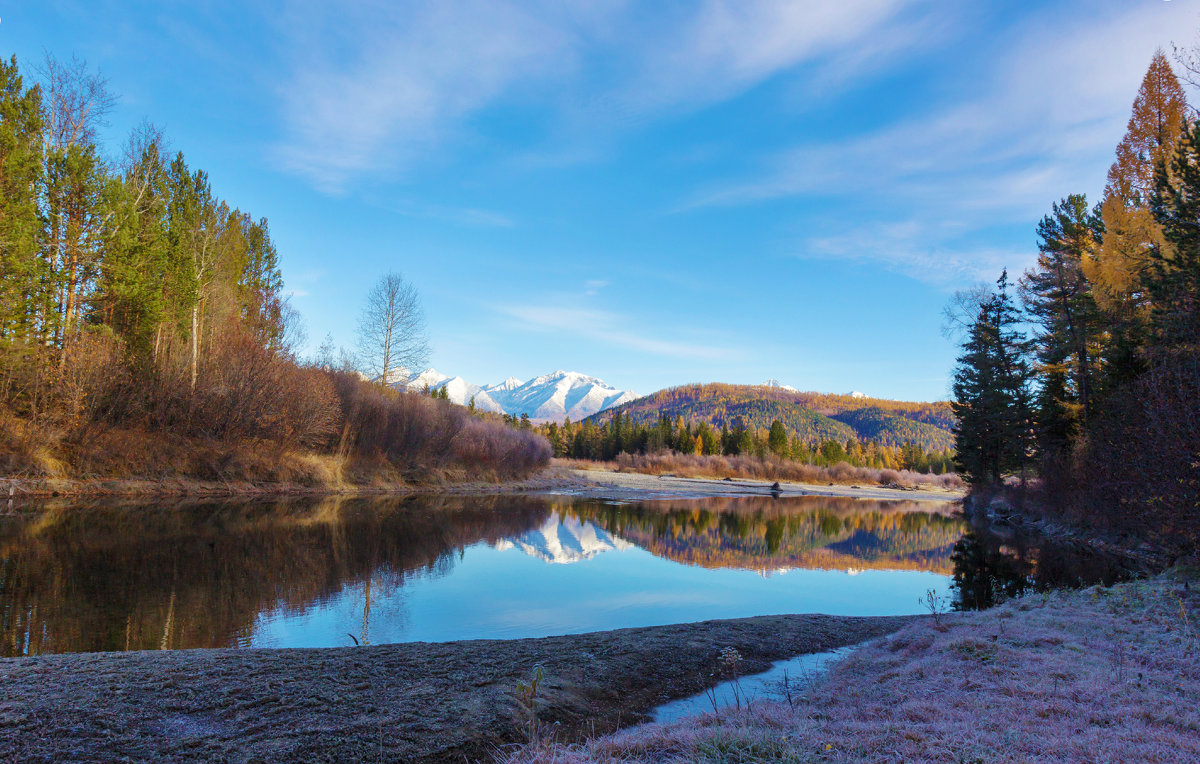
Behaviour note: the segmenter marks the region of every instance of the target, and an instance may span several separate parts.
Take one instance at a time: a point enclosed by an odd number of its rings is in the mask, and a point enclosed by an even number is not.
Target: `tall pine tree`
[[[1045,453],[1066,450],[1081,426],[1085,425],[1095,408],[1096,368],[1102,325],[1091,287],[1083,273],[1082,259],[1096,247],[1101,223],[1082,195],[1072,195],[1053,205],[1052,214],[1043,218],[1038,227],[1039,255],[1036,265],[1025,273],[1020,282],[1020,293],[1027,312],[1037,327],[1034,338],[1038,370],[1044,381],[1039,390],[1037,413],[1040,448]]]
[[[957,465],[971,483],[976,485],[999,484],[1007,473],[1018,471],[1024,476],[1032,438],[1031,375],[1027,358],[1027,343],[1018,329],[1019,315],[1008,293],[1007,273],[1003,272],[997,283],[997,289],[980,304],[977,316],[971,325],[954,375],[952,408],[958,420],[955,430]]]
[[[1154,213],[1170,246],[1154,249],[1146,281],[1151,303],[1151,353],[1200,353],[1200,123],[1196,123],[1180,146],[1168,170],[1160,171],[1158,190],[1153,203]]]

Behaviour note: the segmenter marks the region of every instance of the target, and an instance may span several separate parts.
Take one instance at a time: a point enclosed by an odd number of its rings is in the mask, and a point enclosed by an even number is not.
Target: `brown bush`
[[[123,344],[108,331],[85,331],[63,352],[53,388],[57,402],[57,408],[65,426],[75,427],[91,419],[123,375],[122,360]]]
[[[419,470],[455,468],[507,477],[525,475],[548,464],[551,454],[550,444],[542,436],[512,428],[500,422],[475,418],[463,407],[416,393],[401,393],[366,381],[351,372],[331,372],[331,376],[344,416],[342,449],[361,457],[381,456],[403,469]]]
[[[129,366],[119,387],[112,390],[101,419],[108,424],[138,426],[224,441],[260,439],[280,448],[325,448],[337,432],[340,418],[337,397],[327,373],[299,366],[290,357],[271,349],[243,331],[236,329],[225,332],[199,365],[194,388],[186,352],[179,350],[164,352],[157,364],[142,363]]]
[[[529,474],[548,465],[553,450],[546,438],[528,431],[517,430],[496,422],[469,418],[456,435],[452,444],[452,456],[456,462],[470,469],[485,470],[502,477],[515,477]]]
[[[61,356],[46,355],[35,363],[4,368],[8,400],[0,401],[0,474],[47,474],[58,471],[59,461],[78,477],[189,477],[221,481],[335,482],[344,466],[347,475],[364,482],[394,481],[403,477],[518,477],[547,465],[551,454],[548,442],[539,435],[471,416],[465,408],[417,394],[402,393],[367,382],[358,375],[303,366],[233,324],[206,348],[192,385],[189,348],[164,342],[157,361],[122,358],[122,345],[104,332],[87,332]],[[308,450],[340,457],[319,468],[292,452]]]

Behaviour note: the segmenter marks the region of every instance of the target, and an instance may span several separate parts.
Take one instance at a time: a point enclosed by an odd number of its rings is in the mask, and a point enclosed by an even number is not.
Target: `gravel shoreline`
[[[528,715],[517,699],[516,682],[530,680],[539,665],[545,673],[536,704],[545,736],[568,742],[645,720],[645,712],[666,700],[693,694],[718,681],[718,655],[730,646],[742,654],[741,673],[762,672],[773,660],[858,643],[892,632],[915,620],[911,617],[852,618],[817,615],[785,615],[631,629],[535,639],[395,644],[354,648],[205,650],[72,654],[0,660],[0,748],[14,761],[203,759],[227,761],[482,761],[527,738]]]
[[[558,492],[569,493],[577,492],[590,498],[607,499],[617,501],[749,496],[775,496],[782,498],[802,496],[820,496],[858,498],[881,501],[894,500],[940,502],[959,502],[966,494],[956,490],[931,488],[892,488],[864,485],[819,485],[779,481],[779,490],[772,490],[772,481],[737,478],[726,480],[707,478],[687,478],[670,475],[648,475],[644,473],[571,469],[570,475],[584,484],[579,486],[564,485]]]

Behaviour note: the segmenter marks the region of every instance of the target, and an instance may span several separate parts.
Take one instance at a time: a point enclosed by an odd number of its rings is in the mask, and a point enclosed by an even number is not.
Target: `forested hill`
[[[906,402],[841,395],[791,391],[774,387],[711,383],[686,385],[663,390],[594,415],[590,419],[598,423],[610,419],[619,413],[636,424],[652,424],[664,415],[673,420],[680,417],[689,424],[705,421],[718,430],[723,426],[735,428],[739,420],[746,429],[768,429],[774,420],[780,420],[791,435],[813,444],[832,439],[843,441],[851,438],[896,447],[910,441],[927,451],[941,451],[953,447],[953,416],[948,402]]]

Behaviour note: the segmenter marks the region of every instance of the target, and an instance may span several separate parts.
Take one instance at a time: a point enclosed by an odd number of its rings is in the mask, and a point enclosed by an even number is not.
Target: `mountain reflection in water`
[[[919,596],[931,588],[948,594],[952,567],[949,554],[966,528],[945,505],[834,499],[713,499],[619,505],[568,497],[486,497],[299,500],[275,503],[197,504],[164,507],[52,504],[27,514],[0,518],[0,656],[64,652],[250,646],[324,646],[418,640],[530,636],[781,612],[864,614],[920,613]]]

